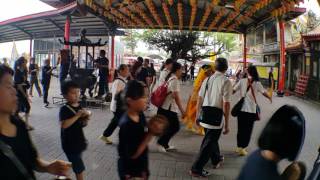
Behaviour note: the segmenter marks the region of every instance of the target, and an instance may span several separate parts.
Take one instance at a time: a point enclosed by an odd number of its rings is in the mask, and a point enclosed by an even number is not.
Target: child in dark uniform
[[[85,110],[79,105],[80,90],[79,86],[75,83],[71,81],[66,81],[62,86],[62,91],[64,98],[68,101],[65,105],[61,107],[59,116],[61,123],[61,137],[62,147],[69,161],[72,162],[72,168],[76,175],[77,180],[82,180],[84,176],[83,174],[85,167],[82,158],[82,152],[87,148],[87,143],[84,135],[83,128],[87,125],[91,112]]]
[[[119,141],[118,150],[119,155],[118,166],[118,172],[121,180],[125,180],[138,177],[144,179],[148,179],[149,174],[148,161],[148,144],[151,140],[153,136],[161,134],[163,132],[167,122],[163,116],[160,116],[149,121],[148,126],[143,112],[146,108],[147,102],[147,89],[141,82],[135,81],[129,81],[124,91],[124,96],[127,106],[127,111],[122,117],[120,121]]]
[[[50,65],[50,59],[46,59],[45,61],[45,65],[42,68],[42,78],[41,83],[43,87],[43,100],[46,108],[49,104],[48,99],[48,94],[50,86],[51,77],[53,68]]]

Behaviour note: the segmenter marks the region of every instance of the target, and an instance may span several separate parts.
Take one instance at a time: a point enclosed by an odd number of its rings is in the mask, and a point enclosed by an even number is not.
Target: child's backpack
[[[168,92],[168,88],[169,82],[170,81],[176,78],[173,78],[168,81],[166,81],[162,84],[153,92],[152,91],[151,98],[151,102],[154,106],[158,107],[158,108],[162,106],[166,98],[171,92]]]

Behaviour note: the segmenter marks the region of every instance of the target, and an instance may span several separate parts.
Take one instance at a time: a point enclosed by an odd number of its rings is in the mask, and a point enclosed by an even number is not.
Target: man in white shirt
[[[167,77],[171,70],[173,62],[173,60],[169,58],[169,60],[168,58],[165,62],[165,65],[163,66],[165,66],[163,70],[161,70],[159,79],[159,83],[160,85],[165,82],[166,77]]]
[[[210,158],[214,168],[218,168],[221,164],[223,160],[223,156],[220,155],[220,151],[218,142],[222,131],[224,128],[223,134],[227,134],[229,131],[229,122],[230,104],[232,92],[232,85],[229,79],[225,75],[225,73],[228,68],[228,64],[226,58],[218,58],[215,62],[215,68],[216,72],[211,76],[205,79],[202,84],[199,94],[198,102],[197,107],[197,117],[202,118],[200,119],[200,124],[205,130],[205,135],[202,143],[200,149],[200,151],[194,163],[190,172],[190,175],[197,177],[206,177],[210,174],[202,168],[206,165]],[[202,113],[201,117],[200,116],[200,112],[202,108]]]
[[[129,75],[129,69],[127,65],[123,64],[121,64],[118,69],[117,72],[118,72],[118,76],[114,81],[111,88],[112,98],[110,106],[110,110],[113,112],[114,116],[113,118],[106,129],[105,130],[103,134],[100,138],[102,140],[106,143],[108,144],[112,144],[112,142],[109,137],[110,137],[116,128],[117,128],[119,120],[121,117],[123,113],[121,110],[117,109],[117,103],[116,98],[117,94],[121,92],[125,87],[127,82],[127,79]]]

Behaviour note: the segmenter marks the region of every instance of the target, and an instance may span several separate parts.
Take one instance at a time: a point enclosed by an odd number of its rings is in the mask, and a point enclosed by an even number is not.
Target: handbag
[[[250,83],[250,88],[253,96],[254,98],[254,100],[256,104],[256,120],[260,120],[261,118],[260,113],[261,115],[261,110],[259,104],[258,106],[257,102],[254,90],[253,89],[251,84]]]
[[[200,114],[199,112],[199,116],[198,120],[201,124],[202,123],[214,126],[220,126],[222,122],[223,114],[223,110],[219,108],[210,106],[203,106],[203,104],[202,103],[202,108]],[[206,98],[206,93],[208,89],[208,83],[211,77],[212,76],[210,76],[207,81],[204,95],[204,99]],[[204,100],[202,101],[204,102]],[[210,101],[210,98],[209,99]]]
[[[245,94],[244,97],[241,98],[234,106],[231,111],[231,115],[234,117],[237,117],[239,114],[243,106],[246,95],[250,88],[250,83],[248,79],[249,86],[248,84],[248,86]]]
[[[162,106],[165,101],[166,97],[171,93],[169,92],[168,91],[169,82],[174,79],[176,78],[173,78],[171,79],[167,81],[166,81],[155,90],[151,95],[151,103],[155,106],[159,108]]]

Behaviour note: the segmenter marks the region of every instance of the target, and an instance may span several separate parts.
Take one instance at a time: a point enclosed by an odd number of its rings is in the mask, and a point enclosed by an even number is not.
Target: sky
[[[44,11],[53,10],[54,8],[38,0],[9,0],[1,4],[0,9],[0,22],[9,19],[21,16]],[[303,0],[306,2],[303,4],[301,4],[301,7],[304,7],[315,12],[319,17],[320,15],[320,8],[317,2],[317,0]],[[9,57],[11,56],[12,46],[13,42],[9,43],[4,43],[0,44],[0,58],[5,57]],[[21,54],[24,52],[29,52],[29,42],[31,41],[26,40],[28,41],[22,41],[16,42],[17,49],[19,54]],[[140,51],[145,50],[146,48],[145,44],[139,42],[138,46],[140,46],[135,50]]]

